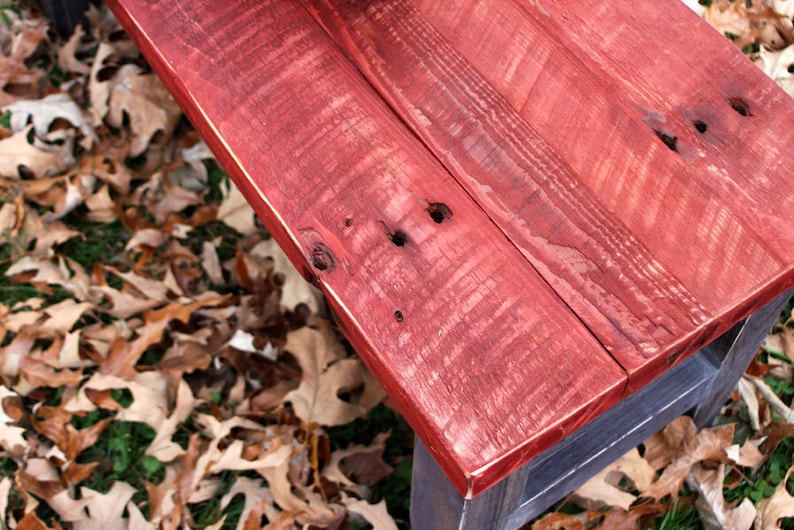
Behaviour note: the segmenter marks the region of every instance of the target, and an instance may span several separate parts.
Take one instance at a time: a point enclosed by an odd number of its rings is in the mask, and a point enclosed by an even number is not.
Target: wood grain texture
[[[710,65],[723,64],[720,73],[701,65],[681,51],[706,28],[679,2],[658,2],[644,7],[587,2],[568,3],[458,0],[442,2],[399,0],[387,0],[364,4],[350,0],[305,0],[312,12],[395,110],[453,174],[628,372],[633,391],[729,328],[736,321],[792,283],[791,255],[778,246],[791,237],[774,235],[784,229],[794,196],[786,180],[793,157],[782,149],[794,130],[792,101],[724,40],[711,43]],[[678,85],[678,78],[696,78],[705,85],[719,74],[733,90],[714,91],[678,110],[678,123],[659,112],[669,92],[683,100],[688,90]],[[687,33],[668,32],[661,21],[673,15],[673,24],[694,25]],[[760,87],[767,96],[764,111],[748,94]],[[770,215],[761,212],[781,191],[786,199],[776,202]],[[654,60],[656,54],[683,57],[675,63]],[[593,10],[600,12],[599,25],[589,18]],[[570,11],[583,17],[571,22]]]
[[[475,495],[616,402],[625,390],[626,375],[599,343],[448,172],[404,126],[318,24],[295,0],[247,0],[179,3],[147,0],[111,0],[107,1],[292,261],[321,288],[340,318],[346,334],[463,496]]]

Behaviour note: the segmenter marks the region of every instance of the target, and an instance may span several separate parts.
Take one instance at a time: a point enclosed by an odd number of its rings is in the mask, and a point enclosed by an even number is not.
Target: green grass
[[[108,223],[102,223],[90,221],[84,218],[80,212],[74,212],[64,219],[65,224],[81,232],[83,236],[70,239],[56,247],[56,252],[69,257],[80,264],[89,274],[95,264],[125,264],[125,246],[131,235],[128,229],[118,220]]]
[[[655,521],[654,525],[648,528],[648,530],[702,530],[703,526],[696,508],[691,504],[676,504],[673,508]]]

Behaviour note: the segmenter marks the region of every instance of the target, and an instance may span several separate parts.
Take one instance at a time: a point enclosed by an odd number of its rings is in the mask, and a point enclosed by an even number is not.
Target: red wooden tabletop
[[[216,0],[206,1],[106,0],[298,269],[324,291],[349,339],[462,494],[475,495],[716,336],[794,283],[794,233],[787,228],[794,207],[793,170],[794,103],[751,63],[679,1],[628,2],[497,0],[379,0]]]

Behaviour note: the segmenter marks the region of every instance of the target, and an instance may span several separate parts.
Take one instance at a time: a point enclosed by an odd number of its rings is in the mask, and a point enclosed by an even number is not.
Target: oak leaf
[[[346,355],[341,345],[329,330],[319,331],[305,327],[288,334],[285,350],[289,351],[297,358],[302,370],[302,377],[299,387],[286,395],[284,400],[291,402],[296,415],[307,424],[316,423],[322,425],[331,426],[344,424],[363,416],[380,401],[369,394],[380,395],[381,390],[372,379],[367,378],[368,372],[360,360],[352,358],[342,358]],[[349,403],[338,396],[343,392],[352,390],[362,385],[365,387],[360,403]]]
[[[42,310],[34,311],[20,311],[6,316],[2,322],[8,330],[18,333],[24,328],[39,337],[52,337],[58,334],[67,334],[85,313],[93,308],[94,304],[87,302],[78,303],[71,299],[67,299],[59,303],[48,306]]]
[[[19,455],[28,447],[28,443],[23,435],[27,432],[25,428],[12,425],[15,420],[6,414],[5,403],[6,398],[13,399],[18,397],[17,393],[3,386],[0,386],[0,446],[13,455]],[[0,511],[1,514],[6,512]]]
[[[248,235],[254,233],[257,229],[255,221],[255,214],[252,208],[238,188],[233,184],[229,184],[217,212],[217,219],[244,235]]]
[[[695,464],[692,469],[687,479],[687,483],[692,490],[699,493],[695,503],[705,530],[720,530],[728,528],[735,530],[750,530],[756,515],[756,510],[751,501],[746,498],[737,506],[732,506],[726,503],[723,494],[725,475],[725,465],[721,463],[717,469],[706,469],[700,464]]]
[[[271,238],[258,243],[251,251],[252,254],[272,259],[274,264],[274,270],[284,275],[285,280],[281,290],[281,305],[292,311],[297,304],[305,304],[312,314],[316,314],[320,308],[319,301],[321,297],[320,291],[304,279],[275,240]]]
[[[222,296],[214,296],[199,300],[188,303],[174,302],[156,310],[149,311],[143,316],[147,324],[137,331],[138,337],[131,341],[117,339],[113,344],[106,360],[100,367],[100,373],[107,375],[117,375],[123,377],[129,377],[136,374],[135,364],[147,349],[161,340],[166,329],[171,322],[175,320],[183,323],[187,323],[192,313],[198,309],[219,304],[228,297]]]
[[[772,6],[774,10],[778,13],[787,17],[791,20],[794,16],[794,0],[772,0]]]
[[[93,128],[75,102],[65,93],[56,93],[37,100],[20,100],[6,106],[4,110],[11,113],[10,126],[14,132],[28,130],[28,124],[32,123],[36,136],[42,139],[48,139],[53,122],[57,120],[64,120],[78,129],[82,135],[90,140],[94,134]],[[83,146],[90,149],[90,144]]]
[[[794,73],[792,73],[794,62],[794,45],[790,45],[778,51],[768,49],[762,46],[759,52],[759,59],[755,61],[757,65],[763,69],[765,73],[790,95],[794,98]],[[791,358],[794,354],[794,344],[792,344],[792,330],[785,325],[779,334],[786,338],[783,344],[785,354]]]
[[[576,504],[589,509],[597,509],[607,506],[615,506],[627,510],[637,500],[637,496],[618,486],[624,478],[629,480],[633,488],[641,492],[648,488],[656,476],[656,471],[645,459],[641,457],[638,450],[634,448],[590,479],[575,492],[572,500]]]
[[[65,44],[57,48],[58,62],[59,66],[66,71],[81,74],[86,74],[90,73],[90,67],[84,62],[76,58],[76,55],[80,49],[82,40],[85,34],[85,30],[83,29],[82,25],[78,25],[72,35]]]
[[[794,517],[794,497],[788,493],[786,486],[794,468],[794,466],[788,470],[785,477],[777,486],[774,493],[771,497],[762,500],[758,503],[757,510],[757,515],[754,522],[754,530],[777,530],[781,528],[780,521],[783,518],[787,518]]]
[[[257,470],[267,481],[275,501],[282,510],[295,514],[297,522],[302,525],[312,525],[327,527],[342,518],[344,512],[340,506],[327,503],[325,499],[311,488],[292,483],[288,478],[289,468],[289,460],[287,459],[277,467],[270,467]]]
[[[124,482],[115,482],[109,492],[105,494],[84,487],[80,488],[81,497],[87,501],[86,508],[90,516],[84,519],[73,522],[73,529],[78,530],[127,530],[129,526],[129,519],[122,516],[127,508],[135,505],[129,502],[136,491],[132,486]]]
[[[356,514],[364,518],[368,523],[372,525],[373,530],[397,530],[397,526],[394,520],[388,513],[385,500],[381,500],[377,505],[370,504],[363,500],[346,498],[342,500],[348,511]]]
[[[184,379],[180,379],[177,390],[176,403],[174,409],[168,417],[162,421],[157,428],[155,438],[146,449],[145,454],[152,456],[163,462],[168,462],[184,454],[184,449],[177,443],[172,440],[173,436],[184,421],[192,414],[193,410],[201,401],[194,399],[191,388]]]
[[[334,451],[328,463],[322,471],[322,476],[329,480],[337,482],[345,486],[354,488],[358,484],[370,487],[393,472],[393,468],[383,461],[383,452],[390,433],[382,433],[377,435],[371,444],[366,446],[358,445]]]
[[[44,72],[32,72],[26,64],[26,60],[33,54],[40,42],[46,39],[47,26],[41,21],[22,21],[16,20],[12,26],[13,36],[12,36],[10,53],[6,55],[0,53],[0,106],[4,106],[20,98],[20,89],[24,88],[24,95],[35,97],[39,90],[38,83]],[[6,89],[10,85],[14,85],[14,94],[9,93]]]
[[[244,506],[238,521],[237,530],[245,530],[251,528],[259,528],[262,516],[269,512],[268,519],[272,525],[271,516],[275,514],[274,500],[267,487],[259,481],[242,476],[236,480],[234,485],[229,491],[221,500],[220,506],[225,509],[234,497],[241,494],[244,496]],[[294,518],[289,522],[294,524]]]
[[[169,93],[154,74],[143,72],[138,66],[127,64],[121,67],[112,80],[112,85],[109,90],[107,121],[112,127],[121,128],[125,123],[125,116],[129,118],[129,125],[132,135],[130,155],[134,157],[142,153],[147,149],[155,134],[159,132],[165,140],[172,135],[182,112]]]
[[[533,522],[530,530],[585,530],[585,526],[581,516],[572,515],[556,512],[552,512]]]
[[[699,434],[691,418],[685,416],[679,418],[644,442],[646,451],[645,457],[655,469],[665,468],[660,478],[641,492],[642,496],[657,499],[670,495],[675,499],[693,465],[704,460],[726,461],[725,449],[731,446],[734,432],[734,424],[711,429],[703,429]]]
[[[34,141],[35,145],[27,141],[34,125],[29,125],[24,129],[15,133],[10,137],[0,140],[0,175],[12,178],[20,177],[20,168],[24,167],[36,177],[56,175],[70,167],[75,163],[69,144],[45,146]]]

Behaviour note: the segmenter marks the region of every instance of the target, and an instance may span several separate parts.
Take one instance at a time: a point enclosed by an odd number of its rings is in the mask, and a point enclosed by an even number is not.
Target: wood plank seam
[[[499,279],[507,288],[508,298],[497,304],[498,313],[489,313],[489,320],[475,313],[476,319],[458,322],[453,331],[473,337],[470,346],[484,345],[504,335],[504,345],[513,349],[480,359],[478,369],[480,387],[471,382],[471,358],[462,366],[449,365],[444,379],[409,378],[422,362],[427,363],[428,348],[448,344],[440,334],[408,357],[393,343],[405,336],[406,330],[421,329],[420,310],[425,300],[434,301],[411,291],[398,294],[404,302],[388,307],[374,307],[373,314],[359,313],[357,318],[367,317],[367,321],[349,317],[343,323],[356,341],[354,345],[404,410],[418,433],[435,444],[435,454],[451,473],[456,486],[469,493],[478,491],[519,464],[517,459],[561,436],[616,400],[625,386],[625,376],[584,328],[573,322],[574,315],[554,309],[562,301],[543,283],[543,289],[535,289],[534,305],[517,296],[522,290],[536,285],[534,272],[511,246],[509,252],[494,228],[473,222],[483,213],[467,212],[459,186],[444,187],[454,200],[438,197],[423,180],[413,180],[417,188],[411,192],[412,209],[422,220],[399,216],[382,226],[372,221],[366,229],[376,233],[378,251],[390,255],[390,267],[418,265],[405,260],[423,257],[431,250],[421,244],[429,223],[437,231],[438,226],[444,227],[443,233],[456,234],[477,228],[502,249],[498,260],[490,254],[472,264],[465,264],[466,238],[461,239],[459,247],[443,249],[444,253],[463,258],[455,267],[457,272],[444,281],[456,282],[457,293],[463,286],[460,275],[474,265],[494,272],[479,281]],[[295,157],[287,155],[291,170],[281,158],[279,170],[289,170],[279,177],[272,175],[271,168],[259,166],[262,157],[281,156],[279,152],[255,151],[248,143],[250,136],[236,133],[236,127],[247,133],[251,125],[238,121],[232,112],[216,102],[220,94],[257,111],[267,110],[272,102],[263,100],[266,91],[268,97],[291,97],[294,92],[284,89],[274,95],[272,91],[281,87],[268,85],[244,97],[239,91],[251,85],[251,80],[230,77],[235,83],[219,85],[217,78],[198,77],[192,65],[181,71],[175,71],[172,59],[184,60],[186,55],[201,53],[207,61],[200,65],[202,69],[221,68],[216,72],[219,76],[231,69],[240,58],[199,33],[201,19],[206,16],[206,8],[188,12],[179,7],[160,5],[166,11],[170,9],[169,32],[178,36],[171,42],[158,28],[161,16],[152,16],[150,8],[137,6],[136,16],[148,27],[138,27],[138,20],[119,7],[122,0],[111,2],[127,25],[133,27],[139,44],[172,91],[181,96],[191,119],[199,127],[225,167],[243,190],[292,259],[309,276],[313,274],[328,296],[329,301],[341,314],[346,312],[346,305],[358,299],[338,290],[357,280],[346,254],[345,230],[358,229],[361,219],[344,217],[348,212],[330,211],[335,217],[316,224],[306,217],[316,214],[310,208],[306,214],[286,208],[291,199],[281,195],[266,195],[264,191],[283,193],[281,189],[275,189],[283,178],[305,170],[313,152],[305,150],[313,146],[302,143]],[[531,368],[537,366],[536,375],[524,380],[524,384],[536,379],[537,389],[509,384],[490,387],[499,391],[501,400],[511,399],[511,407],[500,406],[500,401],[482,397],[483,405],[492,400],[499,414],[518,406],[519,423],[515,425],[501,421],[472,407],[457,404],[453,410],[434,410],[422,392],[432,383],[435,389],[451,393],[458,392],[462,383],[482,393],[482,382],[513,377]],[[586,369],[593,385],[582,386],[582,369],[566,356],[557,359],[527,356],[525,346],[546,340],[559,341],[545,330],[562,326],[564,321],[565,340],[580,344],[591,359]],[[240,1],[241,6],[266,31],[273,30],[275,40],[289,27],[286,21],[299,19],[290,2],[268,3]],[[391,185],[406,165],[443,177],[429,154],[419,154],[415,147],[410,147],[415,160],[389,150],[389,161],[380,152],[371,152],[367,155],[391,175],[378,185]],[[333,113],[353,105],[365,105],[366,117],[372,112],[378,119],[368,117],[386,133],[402,138],[406,132],[383,114],[386,108],[371,101],[373,96],[366,92],[363,100],[341,99],[325,102],[329,94],[316,94],[323,113]],[[322,54],[324,75],[333,70],[337,86],[353,89],[360,85],[359,77],[353,80],[349,63],[329,54],[327,45],[315,41],[314,54]],[[566,410],[556,415],[532,402],[531,395],[541,399],[546,394],[553,395],[558,403],[573,401],[582,411]],[[430,212],[432,204],[446,204],[452,215],[447,222],[437,223],[442,207]],[[356,148],[369,145],[373,138],[354,136],[345,140]],[[305,126],[277,120],[284,118],[275,111],[272,116],[282,128],[274,128],[274,134],[286,127]],[[273,55],[291,75],[289,56]],[[390,365],[372,352],[395,354]],[[420,287],[432,291],[432,278],[426,274]],[[553,368],[558,370],[556,379],[537,377]],[[395,298],[382,290],[370,297],[387,300]],[[537,326],[536,339],[524,334],[530,325]],[[468,310],[464,304],[449,314],[454,317]],[[266,176],[249,173],[254,166],[266,170]],[[408,236],[396,238],[404,244],[396,245],[395,236],[404,228]],[[517,403],[507,392],[520,392],[522,401]],[[486,323],[490,326],[489,335],[477,333]],[[422,265],[431,274],[435,264],[431,261]],[[377,213],[383,221],[390,208],[386,203],[383,213]],[[501,362],[502,358],[515,363],[511,367]],[[542,317],[548,310],[557,318]],[[472,439],[473,431],[486,435]],[[178,22],[188,26],[175,31]],[[382,268],[383,264],[374,262],[373,267]],[[517,318],[532,319],[523,324]],[[310,31],[307,27],[300,26],[303,33]],[[372,257],[368,254],[362,257],[363,262]],[[391,342],[376,343],[375,338]],[[555,346],[550,352],[563,351]],[[377,287],[392,289],[390,284]],[[516,330],[505,327],[509,322]],[[314,39],[315,32],[305,39]],[[548,386],[553,393],[543,391]],[[462,377],[457,385],[455,377]]]
[[[352,2],[328,0],[306,1],[309,10],[355,63],[391,108],[480,205],[521,252],[629,374],[637,369],[615,354],[616,348],[639,343],[644,337],[659,336],[667,329],[664,322],[650,321],[640,325],[638,315],[651,314],[651,307],[667,299],[671,321],[674,307],[692,307],[691,314],[678,317],[703,322],[707,312],[673,275],[656,272],[665,270],[626,227],[617,223],[581,190],[571,169],[543,140],[472,68],[467,61],[447,46],[416,10],[406,2],[382,2],[364,7]],[[477,191],[507,186],[495,180],[496,175],[477,173],[482,164],[465,148],[467,131],[476,131],[485,123],[496,129],[492,140],[487,133],[480,139],[490,143],[481,150],[498,153],[510,166],[498,166],[500,175],[514,173],[524,186],[538,185],[529,196],[547,205],[535,208],[559,211],[569,227],[549,226],[546,245],[536,242],[545,227],[532,226],[531,241],[524,226],[514,227],[510,221],[528,205],[517,202],[508,207],[494,201],[488,192]],[[588,257],[600,270],[587,273],[604,275],[604,280],[587,280],[576,270],[580,265],[559,258],[563,248],[552,243],[556,234],[580,226],[595,227],[593,231],[610,241],[603,249],[582,230],[566,237],[584,242],[577,250],[592,248]],[[420,78],[432,71],[438,98],[427,98],[434,103],[447,94],[446,103],[436,108],[445,115],[463,101],[468,112],[455,114],[455,134],[431,128],[434,123],[447,123],[442,114],[434,115],[431,104],[422,105],[406,96],[419,83],[424,91],[426,83]],[[678,344],[667,346],[676,351],[675,359],[698,349],[703,339],[701,330],[696,330],[691,337],[676,336]],[[608,326],[622,331],[631,322],[645,332],[619,344],[615,333],[605,331]],[[613,297],[616,292],[632,292],[645,297],[628,312],[623,305],[625,301]],[[620,268],[599,267],[604,255],[621,264]],[[653,285],[656,291],[644,294],[638,285]],[[593,321],[599,321],[600,331],[593,330]],[[659,350],[649,344],[648,354]],[[667,336],[676,337],[671,325]],[[628,283],[634,276],[639,279],[637,283]],[[538,151],[530,153],[528,144]],[[564,269],[549,269],[550,264]],[[587,319],[581,315],[596,315]]]

